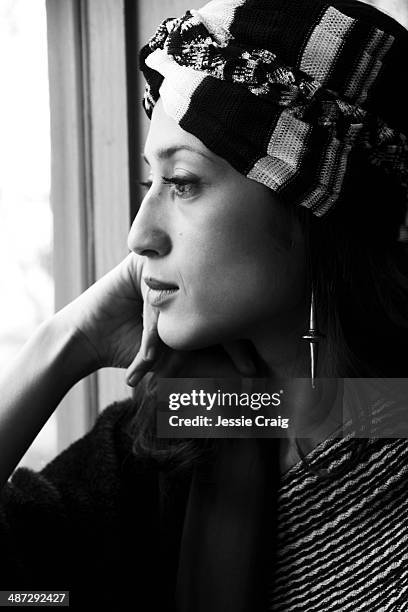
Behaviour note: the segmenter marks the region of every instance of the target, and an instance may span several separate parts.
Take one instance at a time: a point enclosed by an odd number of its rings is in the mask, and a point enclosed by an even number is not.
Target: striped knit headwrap
[[[156,101],[161,96],[165,110],[183,129],[197,137],[212,151],[225,159],[242,174],[271,188],[287,201],[306,207],[319,217],[327,213],[337,201],[357,151],[408,190],[408,123],[407,98],[408,78],[405,62],[408,55],[408,32],[388,16],[369,6],[353,0],[335,0],[329,4],[321,0],[213,0],[198,10],[189,10],[182,17],[165,19],[148,43],[140,50],[140,66],[147,82],[143,104],[149,119]]]

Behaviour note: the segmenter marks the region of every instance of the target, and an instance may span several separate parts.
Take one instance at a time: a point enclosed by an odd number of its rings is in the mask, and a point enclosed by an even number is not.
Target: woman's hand
[[[129,254],[124,260],[95,283],[77,298],[61,310],[56,315],[67,328],[75,330],[76,339],[95,365],[95,370],[102,367],[116,367],[127,368],[139,350],[142,336],[143,324],[143,299],[141,287],[141,280],[144,258],[133,253]]]

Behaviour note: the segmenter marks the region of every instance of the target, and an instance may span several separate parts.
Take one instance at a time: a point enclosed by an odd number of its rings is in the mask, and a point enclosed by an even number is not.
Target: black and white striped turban
[[[212,151],[225,159],[242,174],[271,188],[286,200],[307,207],[319,218],[329,211],[338,199],[356,151],[368,156],[369,161],[407,187],[408,160],[408,112],[406,101],[408,78],[405,62],[408,55],[408,32],[391,18],[370,6],[351,0],[335,0],[330,3],[319,0],[213,0],[198,10],[189,10],[182,17],[163,20],[151,40],[140,50],[140,67],[147,79],[143,104],[149,119],[157,99],[161,96],[165,110],[183,129],[197,137]]]

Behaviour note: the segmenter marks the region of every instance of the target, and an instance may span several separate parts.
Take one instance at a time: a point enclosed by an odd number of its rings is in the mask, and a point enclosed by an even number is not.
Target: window
[[[41,321],[73,299],[126,256],[129,225],[129,192],[124,7],[120,0],[100,0],[96,2],[73,0],[7,0],[0,7],[2,52],[0,57],[2,76],[0,156],[2,170],[0,201],[0,280],[7,289],[1,299],[0,359],[8,360],[22,345]],[[124,371],[104,369],[80,382],[68,393],[19,463],[37,470],[91,428],[99,412],[113,401],[123,399],[132,393],[124,381]]]
[[[127,255],[127,236],[129,228],[129,186],[124,7],[122,0],[101,0],[97,2],[72,0],[47,0],[47,16],[50,90],[52,175],[51,199],[54,215],[54,238],[55,304],[57,311],[77,296]],[[57,410],[58,452],[90,429],[100,411],[113,401],[123,399],[131,394],[131,389],[124,382],[124,371],[106,368],[79,382],[64,398]]]
[[[2,291],[0,303],[0,368],[7,363],[26,341],[36,327],[54,311],[54,287],[52,269],[52,213],[49,200],[50,184],[50,145],[46,21],[45,0],[8,0],[0,5],[0,69],[2,88],[0,99],[0,166],[2,170],[0,178],[0,286],[7,289]],[[57,453],[57,419],[53,414],[19,464],[39,469]]]

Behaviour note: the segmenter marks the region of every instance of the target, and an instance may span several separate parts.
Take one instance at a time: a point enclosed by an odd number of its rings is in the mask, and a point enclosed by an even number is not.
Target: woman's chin
[[[204,342],[204,338],[197,337],[195,334],[189,334],[185,332],[181,333],[180,330],[166,329],[164,330],[159,330],[158,334],[163,343],[173,350],[186,351],[195,350],[209,346],[208,340]]]
[[[208,326],[201,326],[194,323],[188,324],[188,321],[175,321],[171,322],[167,320],[167,317],[159,316],[158,323],[158,334],[162,342],[174,350],[184,351],[195,350],[208,347],[220,343],[220,338],[219,334]]]

